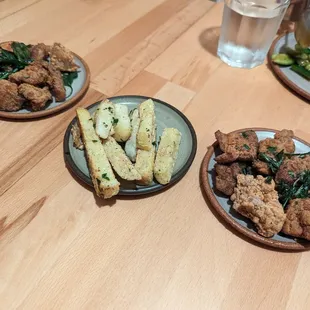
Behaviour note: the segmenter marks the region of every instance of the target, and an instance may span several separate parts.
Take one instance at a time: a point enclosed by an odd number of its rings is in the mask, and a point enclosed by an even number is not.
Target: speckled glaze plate
[[[178,156],[171,181],[168,185],[162,185],[155,182],[149,186],[143,186],[135,185],[134,182],[129,182],[120,180],[121,185],[119,195],[143,195],[160,191],[179,181],[186,173],[190,167],[195,157],[197,148],[197,141],[195,132],[193,127],[187,118],[178,110],[172,106],[160,100],[152,98],[155,104],[155,108],[157,127],[157,142],[162,134],[164,128],[171,127],[177,128],[182,133],[182,137]],[[66,130],[64,141],[64,154],[66,163],[72,172],[82,181],[86,184],[92,187],[93,186],[88,169],[84,151],[79,150],[74,147],[71,132],[72,127],[78,119],[74,118]],[[121,96],[109,98],[109,100],[115,103],[127,105],[130,110],[137,108],[140,103],[150,98],[149,97],[137,96]],[[100,102],[96,102],[87,108],[92,114],[95,110]]]
[[[301,251],[310,249],[310,242],[305,240],[294,238],[280,233],[271,238],[266,238],[258,234],[253,223],[249,220],[238,213],[232,208],[232,204],[228,197],[222,194],[215,189],[215,172],[214,167],[216,163],[215,158],[218,154],[222,153],[216,141],[212,146],[210,146],[203,160],[201,168],[201,176],[203,188],[211,204],[218,214],[230,225],[239,232],[255,241],[271,247],[288,250]],[[261,128],[251,128],[247,129],[241,129],[234,132],[243,132],[247,130],[254,130],[258,137],[259,141],[268,138],[273,138],[276,130]],[[305,153],[310,151],[310,144],[294,136],[294,140],[296,148],[296,153]]]
[[[80,67],[78,70],[78,77],[74,81],[72,86],[73,90],[72,94],[64,101],[60,102],[56,102],[54,97],[52,102],[47,105],[43,110],[37,111],[31,111],[26,109],[22,109],[16,112],[12,112],[0,111],[0,117],[8,118],[13,119],[32,119],[47,116],[56,113],[69,107],[76,103],[81,99],[88,89],[90,81],[90,72],[89,68],[87,64],[81,57],[74,53],[75,63]],[[70,89],[66,87],[67,96],[71,93]]]
[[[287,66],[280,66],[272,62],[271,58],[273,54],[282,53],[280,52],[285,52],[285,47],[295,48],[296,43],[297,43],[293,32],[289,32],[282,35],[276,38],[271,47],[268,54],[268,61],[272,69],[275,74],[283,83],[295,92],[310,101],[310,82],[293,71]]]

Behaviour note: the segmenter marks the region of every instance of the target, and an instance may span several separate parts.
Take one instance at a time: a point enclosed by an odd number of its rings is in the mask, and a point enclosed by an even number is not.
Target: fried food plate
[[[143,186],[137,185],[133,182],[125,181],[119,178],[119,182],[121,183],[120,190],[118,195],[145,195],[163,190],[182,179],[189,169],[195,157],[197,149],[197,140],[195,131],[189,120],[178,110],[169,104],[157,99],[141,96],[120,96],[108,98],[112,103],[128,105],[129,112],[138,107],[140,103],[148,99],[153,99],[155,106],[157,128],[157,143],[165,128],[172,127],[178,129],[182,135],[178,156],[170,183],[166,185],[162,185],[156,182],[149,186]],[[90,186],[93,187],[88,168],[84,151],[79,150],[74,147],[71,131],[72,126],[78,121],[75,117],[68,127],[65,134],[64,141],[64,155],[66,163],[74,175],[78,177],[81,181]],[[96,102],[87,108],[91,114],[96,110],[100,102]]]
[[[73,91],[71,95],[64,101],[60,102],[56,102],[54,96],[52,102],[47,105],[43,110],[37,111],[30,111],[26,109],[22,109],[18,111],[14,112],[0,111],[0,117],[12,119],[31,119],[38,118],[50,115],[56,113],[69,107],[76,103],[83,97],[87,90],[89,86],[90,82],[90,71],[88,66],[86,62],[79,56],[71,51],[74,57],[74,62],[79,66],[78,73],[78,77],[74,80],[72,85]],[[66,86],[66,91],[67,97],[72,91]]]
[[[217,142],[210,146],[203,160],[200,173],[202,182],[202,187],[214,209],[227,223],[239,232],[257,242],[275,248],[296,251],[310,250],[310,241],[299,239],[279,233],[271,238],[264,237],[258,234],[252,221],[244,217],[235,211],[232,207],[232,203],[228,197],[218,192],[215,188],[215,157],[222,153]],[[277,130],[262,128],[248,128],[234,131],[234,132],[241,133],[245,131],[252,130],[256,132],[259,141],[269,138],[273,138]],[[296,148],[295,153],[306,153],[310,151],[310,144],[296,137],[293,138]]]
[[[284,84],[296,93],[310,101],[310,81],[309,81],[290,69],[290,66],[280,66],[276,64],[272,61],[272,55],[285,52],[285,47],[288,47],[294,49],[297,43],[293,32],[288,32],[276,38],[273,43],[269,51],[268,56],[268,62],[274,73]]]

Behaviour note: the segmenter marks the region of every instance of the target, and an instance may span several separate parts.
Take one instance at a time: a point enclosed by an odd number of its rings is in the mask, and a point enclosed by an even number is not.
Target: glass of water
[[[253,68],[263,63],[267,53],[276,34],[282,20],[291,0],[225,0],[225,4],[218,48],[218,55],[224,62],[233,67],[244,68]]]

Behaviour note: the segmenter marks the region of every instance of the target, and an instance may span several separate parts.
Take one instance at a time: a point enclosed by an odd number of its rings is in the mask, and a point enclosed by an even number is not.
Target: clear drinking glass
[[[310,47],[310,8],[308,8],[308,9],[304,11],[300,17],[300,18],[296,24],[295,35],[296,40],[298,43],[300,45],[305,48],[306,48]]]
[[[275,36],[290,2],[289,0],[225,0],[225,4],[218,48],[218,55],[224,62],[233,67],[244,68],[253,68],[263,63],[267,53]]]

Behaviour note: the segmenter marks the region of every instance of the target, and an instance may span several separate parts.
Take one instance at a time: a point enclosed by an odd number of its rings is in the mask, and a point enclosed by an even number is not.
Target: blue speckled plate
[[[241,233],[254,240],[272,247],[290,250],[297,250],[297,251],[310,249],[310,242],[303,240],[294,238],[280,233],[271,238],[266,238],[258,234],[253,223],[248,219],[239,214],[232,208],[232,204],[228,197],[218,192],[215,188],[215,172],[214,167],[216,163],[215,160],[216,155],[222,153],[216,141],[209,149],[204,158],[201,169],[201,175],[203,186],[209,200],[214,208],[225,221]],[[263,140],[267,138],[273,138],[276,130],[262,128],[252,128],[248,129],[240,129],[235,132],[242,132],[248,130],[255,130],[259,140]],[[300,139],[295,137],[294,140],[296,148],[296,153],[305,153],[310,151],[310,144]]]
[[[180,147],[173,173],[170,183],[166,185],[162,185],[154,181],[150,186],[141,186],[129,181],[119,180],[121,184],[119,195],[129,195],[134,196],[139,195],[143,195],[161,191],[174,184],[183,178],[189,169],[195,157],[197,148],[197,140],[195,131],[190,121],[186,118],[184,114],[172,106],[160,100],[152,98],[155,104],[155,108],[157,129],[157,142],[164,129],[170,127],[176,128],[181,132],[182,136]],[[73,141],[71,131],[72,125],[76,123],[77,119],[75,117],[69,125],[64,138],[64,154],[66,163],[71,170],[78,178],[89,186],[93,187],[88,168],[85,156],[85,152],[77,149],[73,145]],[[108,99],[114,103],[126,105],[131,110],[137,108],[140,103],[150,98],[149,97],[129,95],[125,96],[112,97]],[[100,102],[97,102],[86,108],[93,114]]]
[[[296,43],[295,37],[293,32],[290,32],[278,37],[273,43],[270,49],[268,56],[268,60],[271,67],[274,72],[280,80],[284,82],[287,86],[300,95],[306,99],[310,100],[310,82],[293,71],[291,70],[289,66],[280,66],[272,62],[271,58],[273,54],[281,53],[285,52],[285,47],[289,47],[294,49],[297,42]]]

